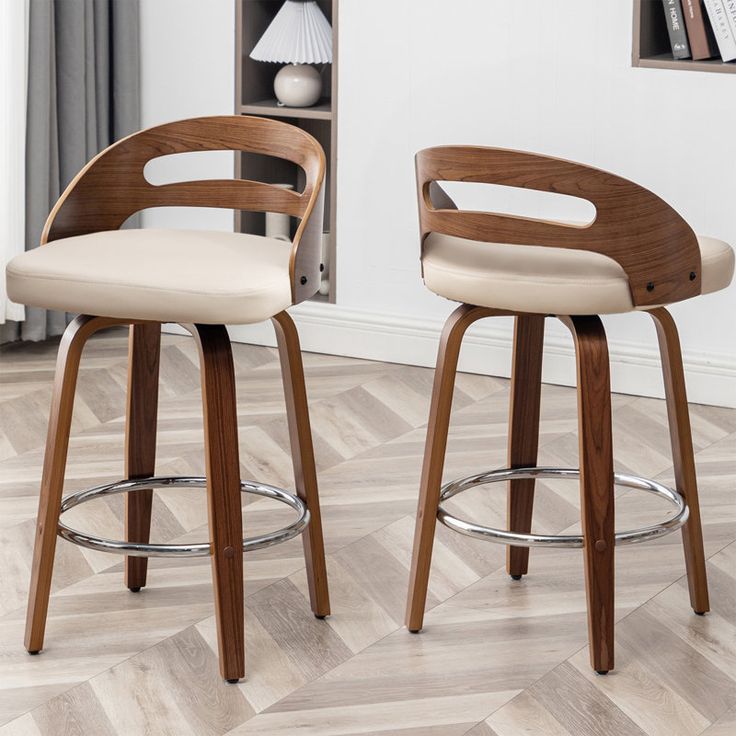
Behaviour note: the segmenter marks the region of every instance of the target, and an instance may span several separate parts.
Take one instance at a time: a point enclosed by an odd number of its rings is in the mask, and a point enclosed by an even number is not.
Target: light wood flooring
[[[336,735],[467,736],[685,735],[732,736],[736,731],[736,411],[691,406],[713,611],[699,618],[689,608],[679,533],[651,545],[617,550],[617,669],[607,677],[594,676],[588,665],[581,552],[533,549],[529,576],[516,583],[504,575],[504,548],[438,530],[425,631],[413,636],[402,628],[413,523],[432,375],[431,370],[318,355],[305,355],[322,499],[333,614],[323,622],[310,615],[300,539],[246,556],[247,679],[239,685],[224,684],[218,675],[209,560],[152,560],[148,587],[136,595],[123,588],[121,558],[59,542],[45,651],[34,658],[23,651],[23,624],[41,463],[56,345],[52,343],[1,350],[0,415],[0,736],[120,735]],[[70,451],[67,491],[122,477],[126,336],[118,329],[92,340],[83,359]],[[242,475],[290,488],[292,479],[278,364],[273,349],[235,345]],[[202,425],[196,350],[190,338],[164,337],[157,473],[203,474]],[[460,374],[448,452],[447,478],[505,465],[508,381]],[[672,482],[664,402],[621,395],[614,397],[615,451],[619,469]],[[576,466],[576,403],[573,389],[544,386],[540,463]],[[171,489],[155,496],[153,539],[207,541],[204,493]],[[534,527],[550,534],[577,529],[578,491],[574,482],[540,483]],[[120,538],[122,498],[87,503],[66,516],[76,527]],[[505,490],[500,486],[474,490],[453,502],[458,511],[491,525],[504,526]],[[618,528],[649,523],[668,511],[660,500],[622,489],[617,506]],[[266,500],[247,500],[244,515],[248,535],[282,524],[291,514]]]

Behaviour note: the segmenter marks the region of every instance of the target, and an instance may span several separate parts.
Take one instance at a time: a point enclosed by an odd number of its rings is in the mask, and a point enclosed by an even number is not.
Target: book
[[[714,32],[721,57],[724,62],[736,59],[736,29],[732,29],[729,19],[726,13],[726,7],[723,0],[704,0],[706,9]]]
[[[681,0],[662,0],[667,23],[668,32],[673,55],[674,59],[686,59],[691,57],[691,54],[686,31],[682,7]]]
[[[709,59],[719,55],[717,43],[702,0],[682,0],[684,17],[692,59],[697,60]]]
[[[725,12],[730,25],[731,35],[736,44],[736,0],[723,0]]]

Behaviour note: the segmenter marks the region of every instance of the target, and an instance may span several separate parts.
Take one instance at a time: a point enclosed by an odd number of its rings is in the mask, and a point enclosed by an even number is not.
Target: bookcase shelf
[[[323,231],[329,234],[329,294],[316,294],[313,300],[335,302],[336,217],[337,113],[337,0],[316,0],[333,27],[333,63],[320,68],[323,79],[323,97],[317,105],[306,108],[293,108],[279,105],[273,95],[274,77],[282,65],[255,61],[248,56],[283,4],[284,0],[236,0],[235,114],[252,115],[284,120],[303,129],[315,137],[326,151],[327,164]],[[299,191],[303,186],[303,172],[295,164],[276,158],[254,154],[239,153],[235,158],[235,176],[272,183],[291,184]],[[235,231],[265,235],[265,213],[235,212]],[[292,218],[292,236],[296,229],[297,221]]]
[[[242,114],[251,115],[258,115],[271,117],[311,119],[332,120],[331,100],[327,99],[312,107],[306,108],[293,108],[279,105],[275,98],[264,100],[241,105],[238,111]]]
[[[690,59],[676,60],[672,55],[663,8],[662,0],[634,0],[633,40],[632,47],[632,66],[639,67],[736,74],[736,62],[723,62],[719,59],[694,61]]]

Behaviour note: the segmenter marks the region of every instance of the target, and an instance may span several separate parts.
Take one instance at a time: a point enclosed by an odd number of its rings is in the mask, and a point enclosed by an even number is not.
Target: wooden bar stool
[[[221,116],[180,121],[139,132],[112,145],[91,161],[74,179],[51,212],[43,234],[42,247],[17,256],[7,267],[8,294],[15,302],[79,313],[64,332],[59,349],[43,472],[24,645],[32,655],[42,650],[57,535],[88,548],[126,554],[125,583],[134,592],[145,586],[148,556],[211,556],[221,673],[231,683],[244,676],[243,552],[282,542],[302,532],[312,611],[322,619],[330,610],[315,466],[298,333],[285,309],[315,294],[319,285],[325,166],[325,156],[317,140],[297,127],[273,120],[240,116]],[[126,432],[126,479],[61,498],[79,360],[87,339],[102,327],[131,324]],[[276,487],[240,479],[234,370],[226,324],[257,322],[272,319],[280,356],[296,482],[296,496]],[[161,322],[181,323],[192,333],[199,347],[205,430],[206,477],[154,477]],[[214,150],[244,151],[291,161],[303,170],[304,191],[298,192],[249,180],[178,182],[154,187],[143,174],[147,161],[170,154]],[[283,213],[301,220],[292,242],[239,233],[168,230],[118,229],[133,214],[147,207],[194,206]],[[199,544],[149,544],[152,489],[169,486],[207,487],[210,541]],[[94,497],[125,492],[125,541],[102,539],[67,527],[59,514]],[[243,540],[240,491],[279,500],[297,511],[297,520],[282,530]]]
[[[462,303],[449,318],[442,334],[433,389],[416,524],[406,623],[412,633],[422,629],[436,520],[463,534],[508,545],[507,571],[515,580],[527,573],[529,547],[578,547],[584,550],[591,666],[602,675],[614,667],[614,545],[642,542],[682,528],[691,605],[698,615],[710,610],[691,434],[680,345],[675,323],[664,305],[727,287],[734,273],[734,253],[725,242],[695,235],[686,222],[660,198],[636,184],[598,169],[550,157],[494,148],[451,146],[422,150],[416,157],[424,281],[432,292]],[[613,472],[609,367],[606,337],[599,314],[645,311],[655,320],[662,360],[677,490],[672,490],[652,480]],[[478,319],[500,315],[515,316],[508,459],[508,467],[441,485],[457,360],[464,333]],[[577,361],[579,430],[579,469],[536,467],[544,322],[546,316],[557,316],[573,334]],[[582,226],[458,209],[441,186],[442,181],[481,182],[560,193],[588,200],[597,208],[594,222]],[[580,478],[582,536],[550,536],[531,533],[534,484],[537,477]],[[508,530],[491,529],[454,516],[442,507],[442,502],[470,488],[500,481],[508,481]],[[613,488],[617,483],[661,495],[677,508],[666,522],[645,528],[615,533]]]

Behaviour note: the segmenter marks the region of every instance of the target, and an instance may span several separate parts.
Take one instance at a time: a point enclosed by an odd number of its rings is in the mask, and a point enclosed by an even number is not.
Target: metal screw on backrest
[[[691,271],[689,275],[689,279],[692,281],[696,279],[696,273],[695,271]]]
[[[308,279],[307,278],[306,276],[302,276],[300,280],[301,285],[305,285],[306,284]]]
[[[651,282],[651,281],[646,284],[646,288],[649,292],[653,291],[655,287],[654,282]]]

